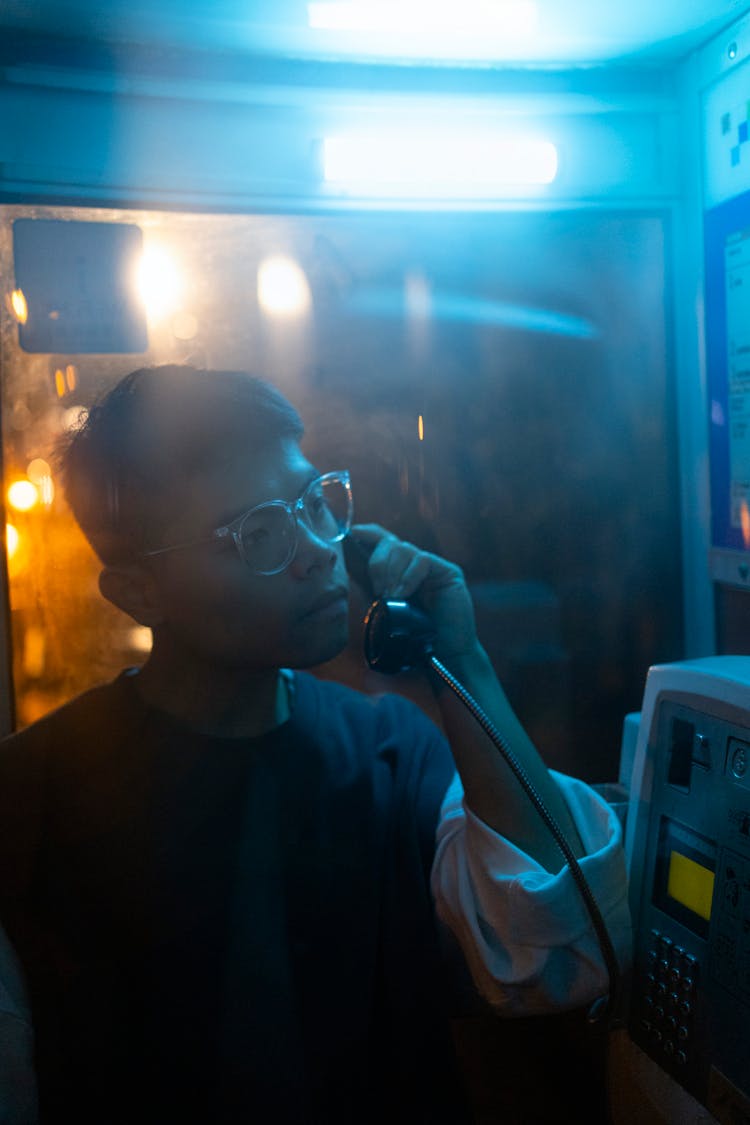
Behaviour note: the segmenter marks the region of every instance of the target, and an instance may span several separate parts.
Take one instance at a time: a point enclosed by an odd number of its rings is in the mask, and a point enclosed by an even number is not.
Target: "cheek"
[[[332,620],[308,620],[299,613],[299,583],[292,583],[287,573],[261,580],[236,567],[228,566],[222,569],[181,571],[164,584],[165,625],[181,645],[204,658],[222,663],[234,661],[262,667],[289,665],[299,667],[312,666],[332,659],[347,644],[349,624],[347,614]]]
[[[273,591],[266,588],[258,589],[251,576],[235,567],[214,568],[210,573],[198,570],[173,576],[173,580],[164,587],[165,621],[176,634],[212,638],[246,636],[251,632],[278,634],[283,616]]]

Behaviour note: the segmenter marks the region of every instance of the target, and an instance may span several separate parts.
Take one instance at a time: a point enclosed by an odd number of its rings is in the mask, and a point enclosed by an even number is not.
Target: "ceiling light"
[[[447,131],[428,132],[418,128],[413,130],[390,130],[386,132],[367,132],[325,138],[323,145],[324,175],[326,182],[344,189],[381,194],[445,196],[485,194],[496,187],[549,184],[556,178],[558,165],[557,150],[550,141],[523,135],[504,136],[493,132],[452,134]]]

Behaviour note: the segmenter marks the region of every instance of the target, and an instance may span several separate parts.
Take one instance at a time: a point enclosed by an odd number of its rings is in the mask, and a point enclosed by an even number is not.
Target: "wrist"
[[[446,654],[436,651],[435,656],[456,679],[472,693],[489,681],[496,681],[496,674],[489,658],[483,647],[477,639],[469,650]],[[429,674],[434,693],[439,694],[445,686],[444,682],[436,672],[433,671]]]

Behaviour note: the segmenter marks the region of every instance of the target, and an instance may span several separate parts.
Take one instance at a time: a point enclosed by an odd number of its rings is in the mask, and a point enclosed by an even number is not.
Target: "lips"
[[[343,586],[325,592],[318,597],[305,612],[303,616],[308,617],[324,611],[341,603],[346,605],[348,597],[348,589]]]

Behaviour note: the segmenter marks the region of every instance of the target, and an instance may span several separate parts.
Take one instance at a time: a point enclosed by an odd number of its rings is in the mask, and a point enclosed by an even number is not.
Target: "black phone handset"
[[[428,615],[408,601],[376,599],[370,605],[364,620],[364,655],[369,668],[385,674],[394,674],[420,668],[433,672],[447,685],[468,709],[504,758],[551,833],[569,868],[586,907],[598,940],[609,978],[609,994],[596,1000],[590,1008],[588,1017],[591,1022],[617,1014],[620,988],[620,970],[612,942],[594,895],[566,838],[521,764],[499,731],[472,696],[435,655],[433,648],[435,633]],[[352,578],[370,598],[374,598],[368,567],[370,550],[350,535],[344,542],[345,561]]]

